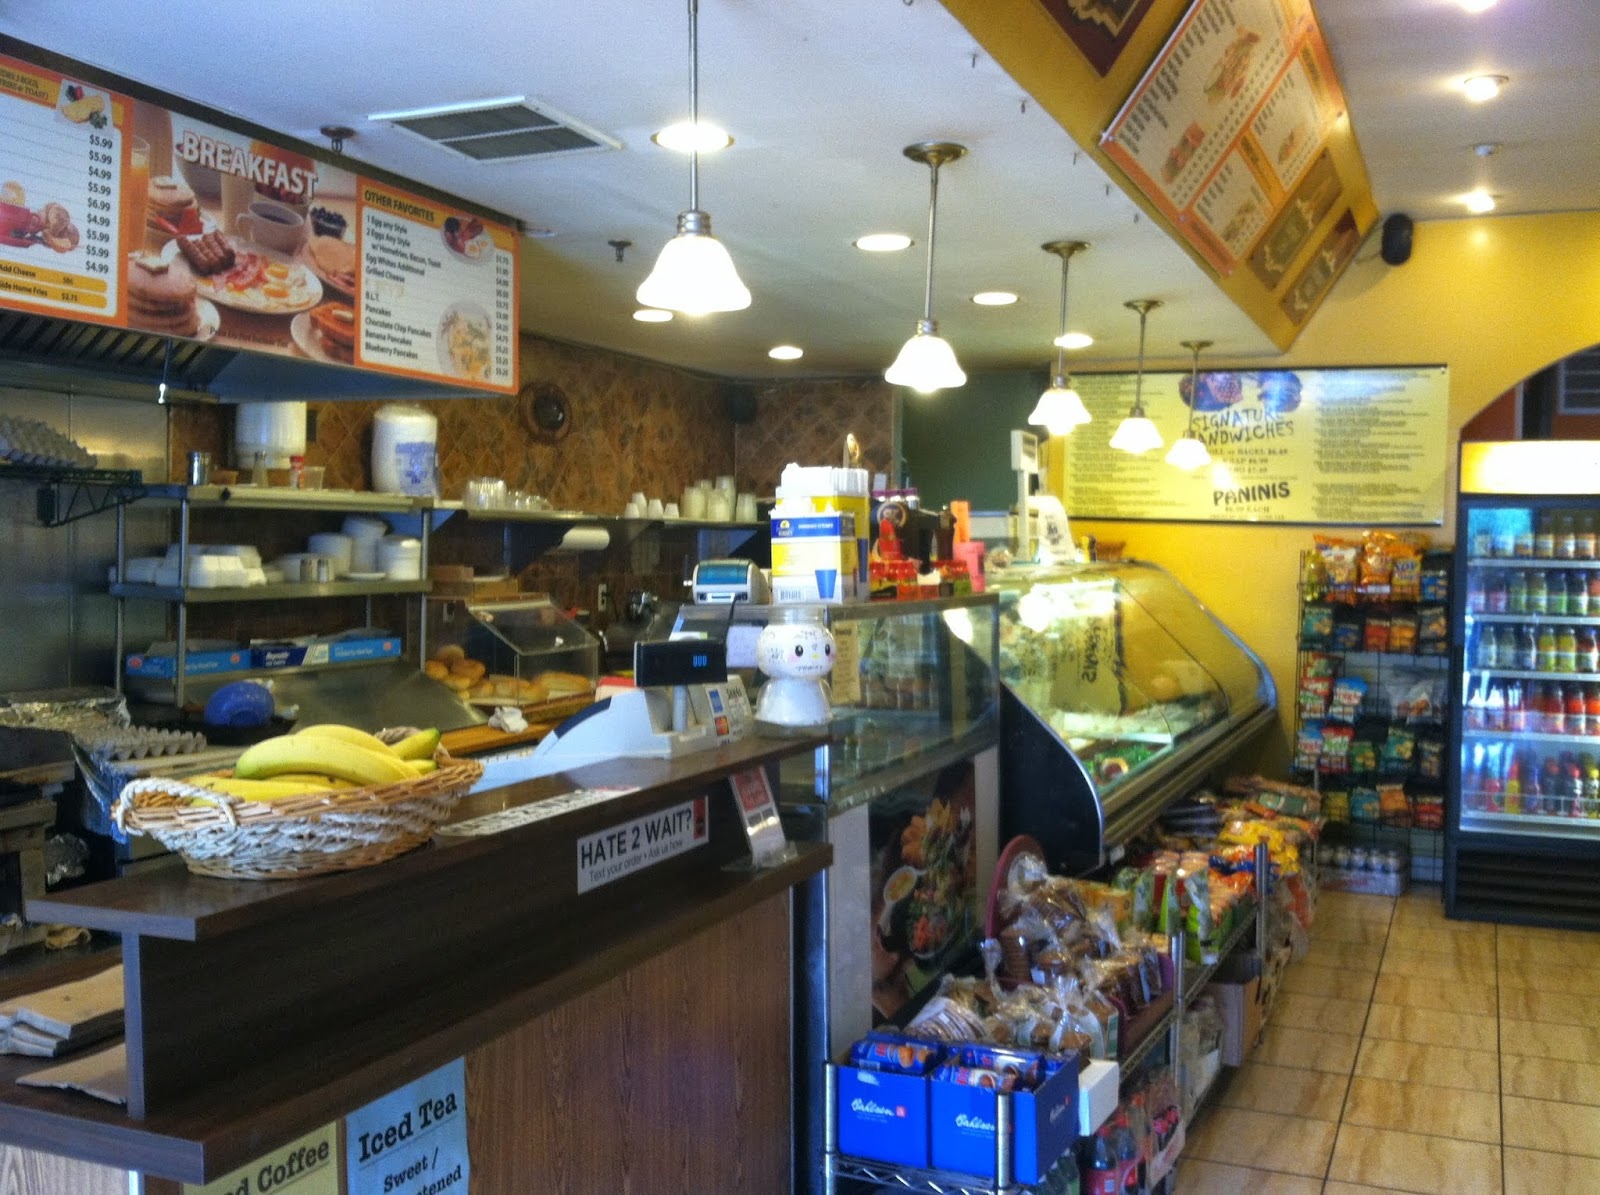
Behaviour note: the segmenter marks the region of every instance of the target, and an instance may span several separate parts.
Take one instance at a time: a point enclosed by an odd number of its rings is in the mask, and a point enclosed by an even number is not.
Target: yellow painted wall
[[[1373,258],[1353,265],[1289,352],[1271,359],[1205,360],[1212,367],[1256,368],[1444,363],[1449,368],[1451,471],[1447,502],[1453,507],[1455,446],[1463,423],[1517,382],[1573,352],[1600,343],[1600,213],[1588,213],[1446,221],[1417,225],[1412,261],[1395,269]],[[1259,765],[1272,769],[1285,764],[1293,719],[1298,557],[1318,528],[1236,524],[1144,523],[1074,520],[1074,532],[1127,541],[1127,554],[1166,566],[1266,661],[1278,685],[1284,734],[1265,748]],[[1433,530],[1436,540],[1453,541],[1453,509],[1447,509],[1445,527]],[[1051,476],[1062,477],[1062,453],[1051,454]],[[1110,434],[1112,429],[1089,425],[1074,434]],[[1204,334],[1198,329],[1171,329],[1172,337]]]

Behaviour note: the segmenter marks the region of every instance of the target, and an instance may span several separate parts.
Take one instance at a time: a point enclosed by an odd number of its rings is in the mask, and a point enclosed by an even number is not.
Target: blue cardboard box
[[[1076,1143],[1078,1124],[1079,1064],[1073,1055],[1034,1090],[1011,1093],[1014,1181],[1030,1185],[1040,1182],[1059,1157]],[[997,1091],[929,1078],[931,1158],[933,1167],[988,1179],[995,1176]]]
[[[186,675],[190,677],[223,674],[251,669],[251,654],[246,648],[226,650],[190,652],[185,657]],[[176,655],[133,654],[126,658],[127,675],[170,679],[176,676]]]
[[[838,1141],[842,1154],[926,1169],[929,1163],[929,1082],[924,1077],[860,1070],[842,1063],[837,1071]]]
[[[398,658],[402,653],[402,643],[399,637],[335,640],[329,645],[331,662],[341,662]]]

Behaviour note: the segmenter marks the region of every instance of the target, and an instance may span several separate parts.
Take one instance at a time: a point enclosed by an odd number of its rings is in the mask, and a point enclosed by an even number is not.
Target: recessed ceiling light
[[[1017,294],[1007,291],[986,291],[977,293],[972,296],[972,301],[976,304],[984,306],[1005,306],[1017,303],[1019,298]]]
[[[1484,12],[1496,5],[1497,0],[1458,0],[1461,8],[1469,14],[1476,14]]]
[[[664,323],[673,320],[673,313],[667,310],[654,308],[640,308],[633,313],[633,317],[636,321],[648,323]]]
[[[695,151],[702,153],[712,153],[725,148],[733,143],[733,138],[725,129],[705,121],[698,122],[680,121],[667,126],[652,135],[651,140],[662,147],[684,153]]]
[[[800,359],[804,354],[803,349],[792,345],[777,345],[770,349],[767,355],[774,360],[789,361]]]
[[[1461,200],[1472,214],[1485,214],[1496,209],[1496,201],[1494,196],[1480,188],[1468,193]]]
[[[1499,96],[1503,88],[1509,81],[1507,77],[1502,75],[1475,75],[1465,79],[1462,85],[1467,98],[1474,103],[1486,102]]]
[[[1052,343],[1057,346],[1067,350],[1075,350],[1090,347],[1094,342],[1093,337],[1083,332],[1069,331],[1064,335],[1055,339]]]
[[[853,243],[856,248],[869,252],[896,252],[905,250],[913,244],[912,237],[897,233],[877,233],[864,235],[856,239]]]

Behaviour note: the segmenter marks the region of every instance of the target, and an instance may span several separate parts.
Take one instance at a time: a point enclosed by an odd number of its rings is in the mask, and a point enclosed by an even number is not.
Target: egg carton
[[[137,727],[76,731],[75,737],[81,747],[94,759],[122,761],[192,754],[205,750],[208,742],[201,733]]]
[[[19,464],[37,466],[94,468],[98,463],[97,458],[72,440],[40,421],[10,416],[0,417],[0,459]]]

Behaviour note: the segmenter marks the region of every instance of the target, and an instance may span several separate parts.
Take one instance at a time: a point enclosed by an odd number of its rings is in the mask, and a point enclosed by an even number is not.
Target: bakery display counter
[[[626,1051],[654,1054],[679,1048],[666,1026],[704,1037],[693,1072],[634,1077],[641,1088],[702,1083],[693,1131],[716,1147],[715,1119],[734,1116],[722,1088],[771,1116],[749,1130],[783,1142],[788,1134],[789,891],[830,865],[828,844],[800,845],[774,867],[753,869],[730,779],[757,769],[774,777],[781,759],[817,748],[816,739],[748,740],[674,761],[619,760],[468,796],[429,845],[382,865],[313,879],[250,883],[203,878],[173,865],[31,901],[28,916],[122,934],[128,1098],[126,1109],[76,1094],[17,1086],[14,1079],[49,1062],[0,1060],[0,1142],[191,1183],[206,1183],[465,1054],[476,1186],[506,1190],[543,1147],[537,1136],[570,1115],[597,1134],[616,1119],[642,1115],[639,1100],[614,1099],[590,1108],[527,1060],[528,1025],[559,1014],[562,1040],[581,1032],[624,1035]],[[594,844],[661,817],[675,820],[688,844],[637,867],[597,867]],[[583,1028],[588,1004],[619,998],[645,1004],[615,1023]],[[641,1141],[685,1131],[663,1117],[625,1130]],[[771,1165],[787,1176],[788,1154],[773,1147]],[[545,1117],[538,1132],[507,1120]],[[529,1090],[551,1091],[549,1102],[515,1096]],[[595,1076],[606,1084],[619,1083],[620,1066]]]
[[[999,641],[1002,737],[1003,837],[1029,833],[1044,845],[1052,868],[1069,874],[1090,870],[1112,860],[1121,844],[1153,820],[1165,805],[1196,783],[1275,719],[1275,689],[1263,663],[1165,570],[1147,563],[1121,562],[1049,567],[1017,566],[990,578],[1001,602]]]

